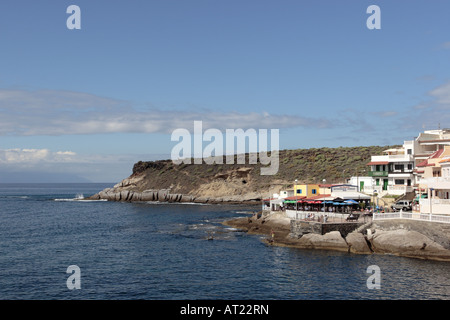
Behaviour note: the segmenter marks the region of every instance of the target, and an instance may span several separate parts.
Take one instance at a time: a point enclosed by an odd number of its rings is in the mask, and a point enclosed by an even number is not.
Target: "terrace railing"
[[[373,220],[397,219],[409,219],[414,220],[425,221],[445,223],[450,223],[450,215],[425,214],[421,213],[404,212],[400,211],[401,212],[385,213],[373,213]]]

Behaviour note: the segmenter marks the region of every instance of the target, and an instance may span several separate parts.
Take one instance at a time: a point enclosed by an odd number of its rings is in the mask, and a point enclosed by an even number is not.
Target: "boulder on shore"
[[[332,231],[323,235],[311,233],[303,235],[297,242],[297,246],[302,248],[321,249],[325,249],[343,251],[348,252],[348,247],[347,242],[342,237],[339,231]]]
[[[358,232],[355,231],[348,234],[346,238],[346,241],[348,245],[349,252],[353,253],[364,254],[368,254],[372,253],[371,249],[370,249],[365,237],[362,233]]]
[[[450,251],[426,236],[416,231],[403,229],[389,230],[382,230],[376,229],[374,233],[370,236],[368,238],[372,246],[374,253],[394,254],[403,256],[428,259],[431,258],[438,260],[450,260]]]

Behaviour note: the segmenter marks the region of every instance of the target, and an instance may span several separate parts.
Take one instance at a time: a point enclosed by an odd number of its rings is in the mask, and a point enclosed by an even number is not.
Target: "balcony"
[[[369,171],[368,174],[368,176],[373,177],[387,177],[388,175],[388,171]]]

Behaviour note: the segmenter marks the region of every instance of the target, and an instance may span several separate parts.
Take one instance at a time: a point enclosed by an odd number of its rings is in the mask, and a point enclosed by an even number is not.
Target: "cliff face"
[[[216,164],[184,164],[176,165],[170,160],[165,160],[146,162],[140,161],[134,165],[132,175],[119,183],[112,188],[106,189],[91,197],[95,199],[105,199],[119,201],[159,201],[204,202],[238,202],[257,201],[279,191],[292,186],[294,180],[298,179],[299,183],[322,183],[323,178],[329,183],[342,183],[344,179],[354,175],[361,174],[370,160],[370,156],[380,154],[385,150],[395,146],[374,147],[328,148],[320,148],[289,150],[283,150],[279,152],[279,169],[276,175],[268,176],[261,175],[262,164],[249,164],[247,154],[245,164],[237,164],[237,156],[233,164]]]

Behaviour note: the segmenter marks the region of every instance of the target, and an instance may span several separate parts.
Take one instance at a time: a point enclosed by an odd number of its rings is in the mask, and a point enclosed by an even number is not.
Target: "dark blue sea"
[[[260,235],[251,235],[222,225],[223,220],[250,215],[260,206],[147,203],[124,203],[101,201],[74,201],[74,199],[91,195],[111,185],[105,184],[0,184],[0,299],[25,300],[70,300],[75,299],[110,300],[114,299],[179,300],[219,299],[224,300],[283,300],[430,299],[450,299],[450,263],[421,260],[384,255],[359,255],[330,251],[306,250],[265,245]],[[66,280],[72,275],[66,271],[71,265],[79,266],[80,289],[69,290]],[[371,275],[366,268],[375,265],[380,269],[380,289],[368,289],[367,280]],[[209,235],[214,235],[214,240],[208,240]]]

